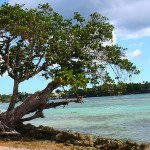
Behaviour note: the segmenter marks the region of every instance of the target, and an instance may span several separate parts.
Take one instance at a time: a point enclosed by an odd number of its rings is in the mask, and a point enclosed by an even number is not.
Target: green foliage
[[[108,21],[108,19],[97,13],[91,14],[88,20],[83,17],[78,12],[74,13],[73,19],[66,19],[62,16],[54,11],[48,4],[40,5],[35,9],[24,9],[19,5],[13,5],[5,4],[0,7],[0,54],[2,57],[3,61],[0,65],[0,74],[3,75],[7,71],[10,77],[19,82],[19,83],[32,77],[39,73],[41,73],[46,79],[50,78],[57,81],[60,85],[64,86],[69,85],[75,89],[80,88],[86,88],[87,83],[95,84],[101,81],[102,83],[107,84],[113,83],[112,85],[118,80],[120,81],[122,77],[119,72],[123,73],[127,72],[129,77],[133,74],[138,74],[139,72],[133,64],[126,59],[123,59],[125,49],[115,45],[104,46],[103,42],[112,41],[112,32],[114,28]],[[111,66],[112,71],[115,73],[112,77],[107,70]]]
[[[13,95],[7,95],[5,94],[1,95],[0,93],[0,102],[6,102],[4,103],[10,102],[10,100],[12,96]]]
[[[4,102],[2,103],[6,102],[4,103],[9,103],[12,97],[12,96],[10,93],[9,95],[5,94],[0,94],[0,102]],[[25,101],[25,99],[31,94],[25,93],[19,93],[19,95],[17,101],[17,102],[21,101]]]
[[[141,83],[129,83],[123,84],[125,83],[111,84],[104,84],[99,86],[95,86],[91,88],[87,88],[86,90],[80,89],[77,90],[75,94],[74,89],[71,89],[68,91],[67,92],[68,97],[76,97],[77,93],[80,95],[84,96],[85,97],[90,97],[105,96],[109,96],[122,95],[131,94],[135,94],[150,93],[150,83],[148,82],[145,82]],[[66,96],[61,95],[64,97]]]

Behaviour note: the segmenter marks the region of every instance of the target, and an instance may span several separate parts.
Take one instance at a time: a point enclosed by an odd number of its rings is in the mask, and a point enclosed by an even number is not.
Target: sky
[[[72,17],[74,12],[79,12],[85,17],[89,16],[92,12],[98,12],[103,15],[109,18],[110,23],[114,25],[115,29],[114,34],[114,39],[115,43],[125,48],[127,48],[126,55],[129,60],[134,63],[141,72],[139,76],[134,76],[134,78],[130,79],[130,82],[141,82],[146,81],[150,82],[150,73],[149,69],[150,63],[150,54],[149,50],[150,36],[150,1],[148,0],[90,0],[45,0],[25,0],[27,1],[21,0],[0,0],[0,6],[3,2],[7,2],[13,5],[17,3],[26,5],[23,7],[33,8],[42,3],[48,3],[52,6],[54,10],[62,15],[67,18]],[[41,89],[45,87],[48,82],[43,78],[37,75],[36,77],[25,82],[21,84],[19,88],[21,92],[34,92]],[[13,81],[6,75],[2,76],[4,77],[0,77],[0,94],[8,94],[12,93],[13,85]]]

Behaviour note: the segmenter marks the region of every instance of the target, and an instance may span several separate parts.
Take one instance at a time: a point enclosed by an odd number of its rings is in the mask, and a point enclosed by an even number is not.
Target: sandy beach
[[[88,147],[84,148],[86,147],[77,146],[69,145],[71,146],[66,146],[63,144],[56,143],[52,142],[46,142],[42,141],[44,142],[23,142],[25,143],[19,142],[21,143],[17,142],[0,142],[0,150],[97,150],[94,148],[86,148]],[[150,150],[150,145],[146,148],[144,149],[146,150]]]
[[[0,149],[3,150],[31,150],[33,149],[23,148],[16,148],[12,147],[0,146]]]
[[[86,147],[86,148],[81,146],[67,145],[69,146],[62,144],[64,143],[57,143],[49,141],[33,141],[29,142],[13,141],[0,141],[0,150],[86,150],[84,149],[89,150],[96,150],[95,148],[89,147],[90,148]]]

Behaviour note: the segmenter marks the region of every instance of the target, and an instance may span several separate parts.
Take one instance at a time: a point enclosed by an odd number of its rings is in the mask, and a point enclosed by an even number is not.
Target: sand
[[[19,141],[0,141],[0,150],[96,150],[95,148],[87,147],[86,148],[81,146],[65,145],[62,143],[57,143],[49,141],[45,141],[47,140],[43,141],[27,141],[23,142]]]

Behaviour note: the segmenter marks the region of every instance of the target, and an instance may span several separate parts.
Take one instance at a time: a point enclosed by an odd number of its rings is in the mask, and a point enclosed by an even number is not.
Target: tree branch
[[[76,100],[66,100],[58,102],[54,102],[48,103],[45,105],[44,109],[55,108],[62,105],[65,107],[67,105],[72,102],[77,103],[83,103],[82,99],[77,98]]]
[[[20,80],[20,82],[21,82],[30,78],[34,76],[40,72],[46,67],[49,65],[47,64],[43,64],[41,67],[37,68],[35,69],[37,70],[33,70],[32,73],[27,74],[23,76]]]
[[[9,37],[6,43],[5,57],[6,68],[9,73],[9,68],[8,70],[9,66],[9,49],[10,43],[10,39]]]
[[[44,118],[43,112],[41,111],[36,111],[36,113],[32,116],[25,118],[20,119],[21,122],[28,121],[38,118]]]
[[[8,109],[8,111],[12,110],[15,106],[18,96],[18,92],[19,82],[16,80],[14,80],[14,84],[13,93]]]
[[[50,93],[59,86],[58,82],[56,81],[51,81],[44,90],[40,91],[37,92],[28,97],[25,101],[15,108],[14,113],[15,118],[14,122],[18,122],[20,119],[21,118],[27,114],[32,113],[30,112],[35,112],[39,110],[42,110],[40,106],[47,103],[48,99],[48,97],[49,93]]]
[[[36,111],[47,109],[51,108],[55,108],[62,105],[65,107],[67,105],[72,102],[77,103],[83,103],[82,97],[80,96],[78,96],[77,99],[73,100],[66,100],[58,102],[44,103],[42,103],[38,106],[33,109],[29,112],[28,113],[28,114]]]

